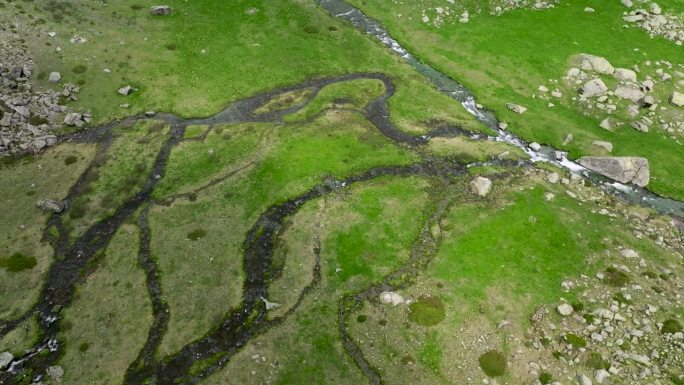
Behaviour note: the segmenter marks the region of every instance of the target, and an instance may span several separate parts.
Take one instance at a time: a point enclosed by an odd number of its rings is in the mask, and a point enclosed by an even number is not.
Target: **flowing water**
[[[585,177],[602,186],[604,190],[632,203],[650,207],[663,214],[684,216],[684,202],[658,196],[643,188],[631,185],[627,185],[611,181],[589,170],[577,163],[567,158],[567,154],[546,146],[539,151],[532,150],[525,141],[506,131],[501,129],[495,114],[485,109],[477,103],[475,97],[471,91],[453,79],[417,59],[395,40],[389,34],[378,21],[371,19],[358,9],[342,0],[317,0],[319,5],[333,15],[346,20],[359,29],[371,35],[404,59],[410,65],[429,80],[437,89],[461,103],[463,107],[481,122],[495,131],[497,135],[488,139],[507,143],[523,149],[531,158],[532,162],[548,162]]]

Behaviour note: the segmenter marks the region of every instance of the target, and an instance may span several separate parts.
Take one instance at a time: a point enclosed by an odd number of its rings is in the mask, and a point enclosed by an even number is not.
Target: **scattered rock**
[[[593,145],[600,147],[606,150],[606,151],[611,152],[613,151],[613,145],[611,142],[603,141],[593,141]]]
[[[64,373],[64,369],[60,366],[50,366],[46,371],[47,375],[54,381],[58,383],[60,383],[62,379]]]
[[[72,112],[67,114],[64,119],[64,124],[65,124],[69,126],[81,126],[83,123],[82,119],[82,115],[79,113]]]
[[[61,74],[58,72],[51,72],[49,75],[49,79],[47,80],[51,83],[58,83],[61,79]]]
[[[636,83],[637,81],[637,75],[635,71],[628,69],[622,68],[618,68],[614,70],[613,76],[618,80],[624,82],[632,82]]]
[[[614,67],[604,58],[588,54],[579,55],[580,68],[584,70],[594,71],[601,74],[612,75],[614,71]]]
[[[619,86],[614,90],[614,95],[619,98],[629,100],[636,103],[642,99],[646,95],[641,91],[635,87],[627,86]]]
[[[566,146],[572,142],[574,138],[573,134],[569,133],[568,133],[565,138],[563,143],[561,144],[564,146]]]
[[[128,96],[132,91],[133,89],[130,85],[126,85],[128,86],[123,87],[118,90],[118,93],[124,96]]]
[[[641,187],[647,186],[650,178],[649,164],[647,159],[638,157],[583,157],[578,160],[581,165],[591,170],[599,173],[607,177],[622,183],[633,183]]]
[[[582,87],[580,91],[583,97],[593,97],[602,95],[606,93],[608,89],[604,82],[600,79],[593,79],[586,82]]]
[[[605,118],[599,125],[599,127],[609,131],[613,131],[613,125],[610,118]]]
[[[265,297],[260,297],[265,306],[266,310],[271,310],[277,308],[281,306],[279,303],[271,302],[264,298]]]
[[[490,179],[478,176],[474,180],[470,182],[469,186],[472,193],[482,197],[487,196],[491,191],[492,186],[492,182]]]
[[[14,358],[14,357],[10,352],[6,351],[7,352],[0,353],[0,370],[10,364]]]
[[[676,91],[675,90],[669,99],[671,104],[681,107],[684,106],[684,94]]]
[[[516,113],[521,114],[522,114],[527,111],[527,108],[523,106],[513,103],[507,103],[506,106],[508,109]]]
[[[639,254],[635,251],[631,249],[624,249],[620,251],[620,253],[624,258],[628,258],[630,259],[635,258],[639,258]]]
[[[560,180],[560,176],[558,173],[552,172],[554,173],[550,173],[547,177],[547,181],[552,184],[557,184]]]
[[[578,374],[577,377],[577,383],[580,385],[592,385],[592,381],[586,375],[582,374]]]
[[[531,142],[529,146],[533,151],[540,151],[541,149],[541,145],[535,142]]]
[[[568,316],[572,314],[574,310],[572,306],[571,305],[566,303],[561,303],[563,304],[558,305],[557,309],[556,309],[559,314],[563,316]]]
[[[384,292],[380,294],[380,299],[382,303],[386,304],[390,304],[390,303],[395,306],[402,304],[406,302],[404,298],[404,297],[397,293],[393,292]]]
[[[150,7],[150,13],[155,16],[163,16],[170,15],[172,11],[171,7],[166,5],[156,5],[158,6],[154,6]]]
[[[66,208],[66,204],[64,202],[55,200],[47,199],[49,200],[41,200],[37,202],[37,206],[44,212],[59,213],[63,212]]]

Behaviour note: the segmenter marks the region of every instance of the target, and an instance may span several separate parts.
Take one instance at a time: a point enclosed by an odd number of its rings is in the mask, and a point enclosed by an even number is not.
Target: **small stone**
[[[572,314],[574,310],[572,306],[571,305],[566,303],[561,303],[563,304],[558,305],[556,309],[559,314],[563,316],[568,316]]]
[[[635,251],[631,249],[624,249],[620,251],[620,254],[625,258],[630,258],[628,259],[635,258],[639,258],[639,254]]]
[[[604,149],[608,152],[612,152],[613,150],[613,145],[611,142],[603,141],[593,141],[593,145],[600,147]]]
[[[541,145],[535,142],[533,142],[528,146],[534,151],[540,151],[541,149]]]
[[[684,106],[684,93],[679,93],[681,92],[674,91],[670,98],[669,99],[671,104],[681,107]]]
[[[65,202],[54,200],[49,199],[47,200],[42,200],[37,202],[37,206],[44,212],[59,213],[63,212],[66,208]]]
[[[554,172],[555,173],[550,173],[547,177],[547,181],[552,184],[554,184],[558,183],[560,179],[560,175],[559,174]]]

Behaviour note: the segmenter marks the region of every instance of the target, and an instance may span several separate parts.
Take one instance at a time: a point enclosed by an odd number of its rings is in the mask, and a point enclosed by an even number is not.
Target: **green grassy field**
[[[571,66],[570,58],[583,52],[607,58],[616,67],[630,68],[637,63],[646,73],[638,75],[640,79],[649,73],[644,61],[669,61],[676,66],[681,63],[681,47],[663,38],[652,39],[640,28],[623,28],[622,13],[626,8],[619,2],[592,1],[564,2],[553,9],[539,11],[517,10],[498,16],[475,13],[476,3],[465,3],[473,16],[468,24],[455,22],[436,27],[422,22],[419,16],[422,9],[438,6],[438,2],[413,3],[377,2],[353,0],[349,2],[357,5],[371,17],[380,21],[396,39],[420,59],[451,76],[471,89],[482,104],[496,112],[500,119],[509,123],[510,130],[526,139],[569,151],[572,157],[600,154],[600,149],[591,143],[596,140],[610,141],[615,145],[614,156],[645,156],[651,163],[651,181],[649,188],[657,193],[677,198],[684,198],[684,182],[680,177],[679,159],[684,148],[681,135],[677,141],[658,129],[645,135],[627,126],[613,133],[599,128],[599,120],[584,115],[571,100],[554,101],[555,108],[547,108],[547,101],[534,97],[540,84],[549,86],[549,79],[560,79]],[[504,106],[509,102],[514,102],[530,108],[524,115],[514,114]],[[676,14],[684,12],[679,2],[659,2],[664,10]],[[575,137],[570,144],[562,146],[568,133]],[[586,6],[595,7],[596,13],[584,12]]]

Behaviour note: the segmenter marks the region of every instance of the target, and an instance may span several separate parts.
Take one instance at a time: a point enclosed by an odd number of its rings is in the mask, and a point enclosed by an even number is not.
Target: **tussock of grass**
[[[8,257],[4,257],[0,258],[0,268],[3,268],[10,272],[19,272],[30,269],[34,268],[37,264],[36,258],[32,256],[27,256],[21,253],[17,252]]]
[[[438,324],[445,319],[445,306],[441,299],[436,296],[423,296],[409,305],[408,319],[413,322],[425,326],[433,326]]]
[[[492,350],[487,352],[480,356],[478,360],[480,367],[487,376],[492,377],[498,377],[504,375],[506,371],[507,362],[505,356],[499,351]]]

